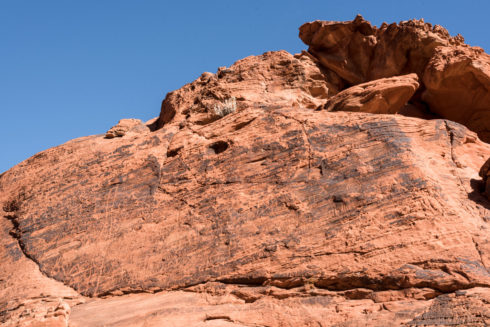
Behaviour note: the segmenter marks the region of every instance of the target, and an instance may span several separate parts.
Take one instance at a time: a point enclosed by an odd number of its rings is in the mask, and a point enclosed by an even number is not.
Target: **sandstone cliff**
[[[359,15],[352,22],[311,22],[300,27],[300,37],[310,48],[297,56],[281,51],[248,57],[213,73],[204,73],[196,81],[168,94],[155,121],[122,120],[105,134],[80,138],[40,153],[0,175],[0,243],[0,321],[7,326],[379,326],[456,325],[483,326],[490,323],[490,214],[489,187],[490,127],[490,57],[480,49],[466,46],[461,36],[451,37],[444,28],[417,21],[373,27]],[[224,116],[215,109],[231,99],[236,100],[230,114]]]

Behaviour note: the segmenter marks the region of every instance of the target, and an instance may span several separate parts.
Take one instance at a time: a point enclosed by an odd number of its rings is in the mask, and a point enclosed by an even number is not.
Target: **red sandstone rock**
[[[357,85],[349,88],[341,92],[330,98],[324,106],[324,109],[328,111],[349,111],[382,114],[392,114],[399,113],[408,101],[413,95],[419,86],[417,74],[407,75],[381,79]]]
[[[343,87],[343,83],[335,73],[324,70],[306,53],[293,56],[285,51],[276,52],[268,52],[260,56],[251,56],[238,61],[228,68],[221,66],[216,74],[204,73],[195,81],[186,85],[180,89],[169,93],[163,102],[160,116],[157,124],[159,128],[171,121],[179,121],[203,125],[219,118],[212,108],[235,96],[238,111],[252,107],[263,106],[285,106],[315,108],[324,103],[328,96],[336,93]]]
[[[429,121],[393,116],[319,111],[297,108],[262,109],[251,108],[230,115],[204,126],[192,125],[179,129],[176,123],[152,133],[137,134],[130,138],[105,139],[102,135],[83,138],[44,152],[5,173],[0,180],[2,202],[10,221],[4,219],[4,239],[12,241],[12,248],[22,245],[15,257],[6,252],[4,270],[15,272],[23,253],[38,263],[46,281],[59,280],[84,297],[110,297],[73,306],[73,325],[101,325],[110,310],[123,310],[125,318],[119,325],[126,326],[143,312],[152,324],[169,317],[165,312],[158,313],[159,301],[185,301],[178,316],[191,322],[221,320],[236,324],[256,323],[254,312],[264,312],[264,325],[305,324],[331,317],[332,321],[352,323],[362,317],[382,324],[407,322],[421,318],[441,296],[483,285],[473,296],[461,295],[455,305],[464,312],[450,319],[483,319],[474,312],[475,305],[485,300],[490,279],[487,268],[490,262],[485,216],[489,211],[476,199],[468,198],[471,182],[490,149],[460,125],[439,120]],[[203,305],[203,296],[210,291],[188,287],[216,281],[218,289],[206,295],[215,305]],[[163,291],[160,296],[118,297],[126,293]],[[140,304],[146,308],[131,315],[125,308]],[[15,286],[4,286],[1,291],[15,293]],[[173,146],[184,135],[188,142]],[[401,318],[395,314],[405,310],[409,313]],[[2,279],[9,281],[14,274],[5,274]],[[10,227],[17,239],[7,236]],[[178,289],[193,293],[184,297]],[[313,316],[305,314],[303,310],[317,313]],[[24,292],[33,292],[26,283]],[[288,310],[298,306],[309,309]]]
[[[341,77],[351,84],[357,84],[381,78],[413,73],[422,76],[425,66],[432,56],[436,47],[444,45],[455,45],[464,44],[461,36],[451,37],[445,29],[438,25],[433,26],[421,20],[404,21],[399,24],[384,24],[378,28],[373,26],[359,15],[353,21],[345,22],[336,22],[318,21],[307,23],[300,27],[300,37],[309,47],[309,51],[325,66],[337,73]]]
[[[465,44],[462,36],[451,37],[445,29],[437,25],[433,26],[421,20],[412,20],[389,25],[385,24],[378,28],[366,21],[359,15],[351,22],[333,22],[317,21],[304,24],[300,29],[300,37],[309,47],[309,52],[326,68],[332,70],[348,83],[355,85],[384,78],[413,73],[417,74],[421,82],[421,92],[416,93],[410,100],[412,106],[406,114],[421,117],[428,117],[432,114],[461,123],[477,133],[485,141],[490,141],[490,57],[479,48],[472,48]]]
[[[105,137],[107,138],[122,137],[131,132],[137,133],[144,132],[150,132],[149,128],[139,119],[121,119],[119,123],[107,131]]]
[[[0,322],[7,326],[312,326],[487,325],[490,321],[490,243],[488,239],[490,202],[481,189],[481,178],[487,185],[490,147],[462,125],[443,119],[429,120],[352,111],[383,113],[416,112],[424,106],[416,92],[418,84],[415,74],[385,78],[347,88],[334,67],[322,68],[308,53],[293,56],[281,51],[243,59],[216,74],[204,73],[199,79],[166,96],[159,119],[147,123],[122,121],[110,131],[114,138],[97,135],[76,139],[38,154],[0,175],[0,284]],[[425,30],[428,25],[415,22],[380,28],[401,38],[420,34],[433,42],[459,43],[439,29]],[[357,38],[379,32],[358,17],[355,23],[326,24],[332,35],[322,32],[320,39],[330,37],[343,44],[353,27]],[[238,109],[224,116],[215,114],[214,107],[235,96]],[[450,79],[452,60],[441,74],[436,79]],[[424,55],[408,67],[419,67]],[[339,45],[345,55],[352,53]],[[325,105],[328,110],[312,110]]]
[[[478,133],[479,137],[486,141],[490,141],[490,56],[484,53],[481,49],[462,47],[439,47],[425,69],[423,80],[426,90],[423,94],[423,99],[429,106],[431,111],[448,119],[459,122]]]

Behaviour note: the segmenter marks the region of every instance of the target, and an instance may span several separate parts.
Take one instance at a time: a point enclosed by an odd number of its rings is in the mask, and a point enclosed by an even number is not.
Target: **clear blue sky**
[[[489,24],[490,0],[443,1],[415,0],[408,1],[288,0],[206,1],[96,0],[71,1],[67,0],[0,0],[0,165],[0,173],[38,152],[77,137],[103,133],[120,119],[132,117],[146,120],[158,116],[161,102],[166,93],[192,81],[205,71],[216,72],[217,67],[230,65],[238,59],[272,50],[284,49],[294,54],[306,48],[298,37],[298,28],[302,23],[313,20],[352,20],[358,12],[375,25],[422,17],[430,23],[444,25],[452,35],[461,33],[469,44],[481,46],[489,53],[490,47]]]

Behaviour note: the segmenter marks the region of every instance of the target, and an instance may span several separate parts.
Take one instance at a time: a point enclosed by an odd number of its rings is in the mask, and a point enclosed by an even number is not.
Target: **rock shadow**
[[[468,193],[468,199],[469,199],[482,206],[490,210],[490,201],[484,194],[484,185],[485,187],[483,180],[471,179],[470,181],[470,185],[473,190],[472,192]]]

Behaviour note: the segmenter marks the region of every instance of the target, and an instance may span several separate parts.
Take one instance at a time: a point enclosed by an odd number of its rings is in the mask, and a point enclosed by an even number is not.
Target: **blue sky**
[[[90,0],[78,1],[0,0],[0,147],[0,173],[42,150],[81,136],[103,133],[122,118],[137,118],[145,120],[158,116],[161,102],[166,93],[192,81],[205,71],[216,72],[217,67],[230,65],[238,59],[272,50],[284,49],[294,54],[306,48],[298,37],[298,28],[302,23],[313,20],[352,20],[358,12],[375,25],[422,17],[430,23],[444,25],[452,35],[461,33],[469,44],[480,46],[488,53],[490,49],[489,25],[487,21],[490,5],[489,0],[445,1],[338,1],[290,0],[272,1],[158,1]]]

